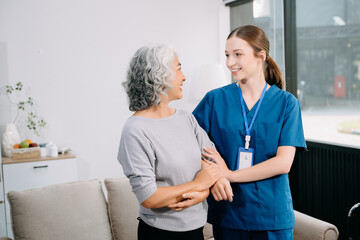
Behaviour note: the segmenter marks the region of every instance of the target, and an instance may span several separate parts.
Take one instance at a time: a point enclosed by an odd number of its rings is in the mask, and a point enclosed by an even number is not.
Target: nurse
[[[304,138],[299,101],[289,92],[284,91],[284,81],[281,71],[269,54],[269,41],[264,31],[257,27],[248,25],[236,29],[230,33],[227,39],[225,52],[226,58],[226,64],[236,82],[221,88],[208,92],[193,113],[199,124],[207,133],[219,152],[207,147],[204,156],[211,159],[223,167],[226,176],[218,180],[211,190],[211,194],[208,198],[209,207],[208,214],[208,220],[213,226],[215,240],[230,239],[293,239],[293,229],[295,221],[288,176],[296,151],[306,149],[306,144]]]

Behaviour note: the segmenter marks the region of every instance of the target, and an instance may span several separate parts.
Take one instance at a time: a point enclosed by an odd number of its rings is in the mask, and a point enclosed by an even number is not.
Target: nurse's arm
[[[278,175],[285,174],[289,173],[295,156],[296,148],[292,146],[280,146],[277,150],[276,156],[265,161],[248,168],[243,169],[230,172],[226,177],[231,182],[251,182],[266,179]]]
[[[179,202],[184,200],[183,194],[191,192],[201,192],[205,190],[210,188],[216,181],[224,176],[217,165],[208,165],[203,167],[197,174],[194,180],[183,184],[172,186],[161,187],[157,187],[156,192],[140,204],[146,208],[159,208],[171,205]]]

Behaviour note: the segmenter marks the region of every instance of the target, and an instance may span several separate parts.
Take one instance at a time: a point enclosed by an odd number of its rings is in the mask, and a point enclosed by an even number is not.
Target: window
[[[356,0],[295,0],[255,0],[253,1],[237,1],[237,4],[230,5],[230,18],[231,30],[243,25],[250,24],[260,27],[266,32],[270,41],[270,54],[276,61],[287,80],[286,84],[287,90],[298,96],[302,110],[304,130],[306,140],[342,145],[359,148],[360,144],[360,1]],[[287,29],[284,30],[284,2],[287,3],[285,11]],[[286,58],[287,69],[285,69],[284,34],[286,37]],[[295,23],[294,12],[296,16],[296,26]],[[296,61],[291,61],[293,56]]]
[[[297,78],[298,88],[297,95],[302,107],[304,129],[306,140],[334,143],[342,145],[360,146],[360,2],[356,0],[346,0],[342,1],[332,0],[296,0],[297,68]]]

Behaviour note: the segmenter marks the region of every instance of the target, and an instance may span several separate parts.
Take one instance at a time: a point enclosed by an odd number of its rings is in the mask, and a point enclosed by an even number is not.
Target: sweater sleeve
[[[156,181],[156,177],[154,169],[155,163],[155,155],[149,140],[139,126],[134,125],[130,124],[126,124],[123,130],[120,142],[119,150],[118,155],[118,160],[122,166],[124,173],[129,179],[132,189],[138,200],[140,204],[141,203],[154,194],[157,188]]]
[[[196,119],[193,114],[189,113],[188,112],[189,116],[190,122],[194,130],[194,134],[195,134],[201,152],[204,147],[211,147],[215,149],[216,149],[214,144],[213,143],[209,138],[208,134],[205,131],[198,123]]]

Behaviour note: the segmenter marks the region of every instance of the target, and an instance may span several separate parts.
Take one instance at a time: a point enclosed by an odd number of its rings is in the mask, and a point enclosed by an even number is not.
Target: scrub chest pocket
[[[280,123],[272,122],[258,122],[257,126],[256,137],[257,142],[256,143],[257,152],[265,154],[267,158],[266,160],[275,156],[277,151],[281,130],[281,125]]]

